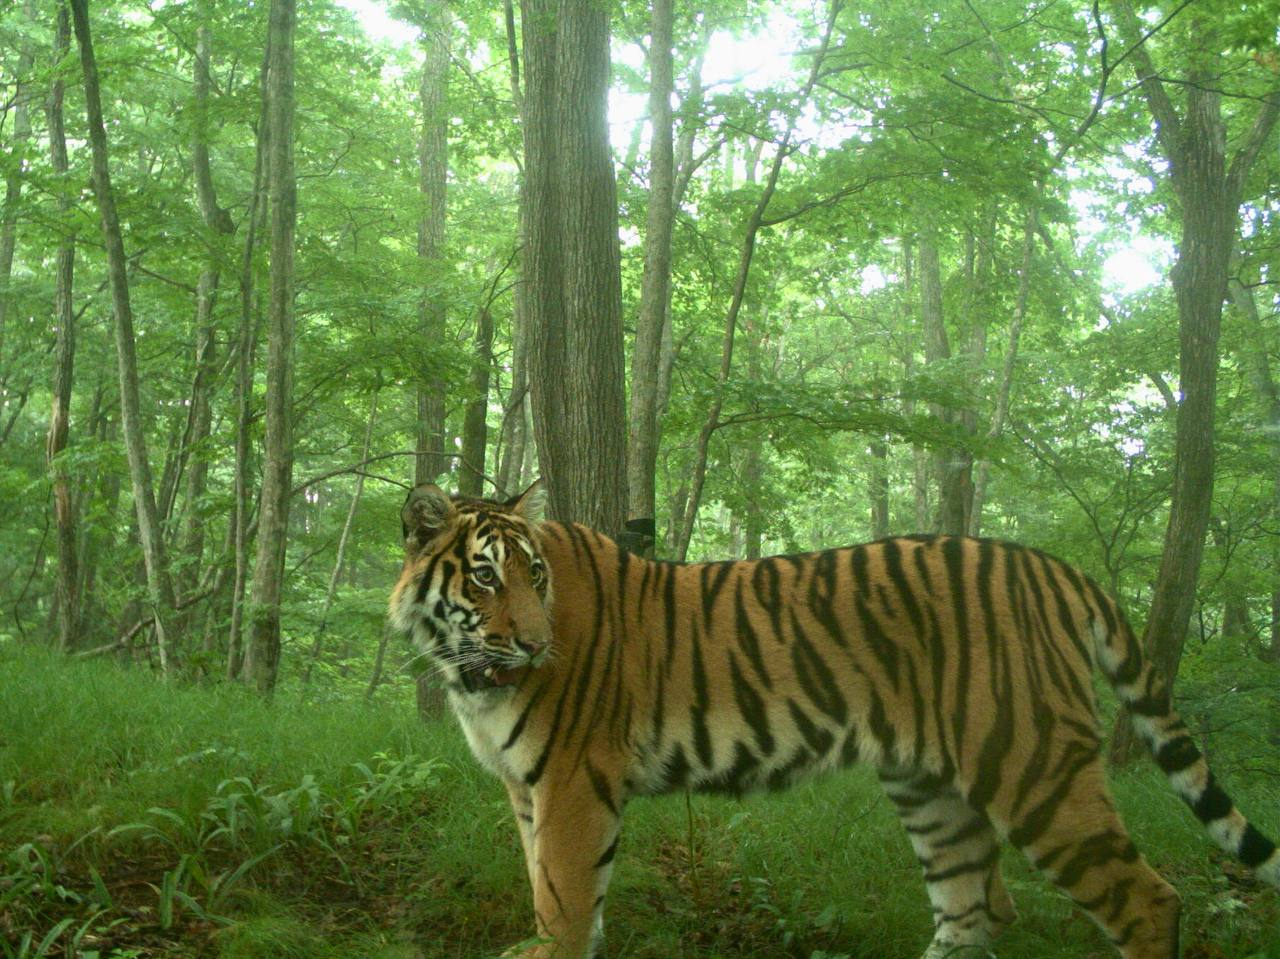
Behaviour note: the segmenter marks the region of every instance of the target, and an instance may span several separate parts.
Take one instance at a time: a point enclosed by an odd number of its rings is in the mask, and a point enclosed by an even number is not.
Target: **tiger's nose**
[[[535,658],[545,652],[548,644],[546,642],[530,641],[516,637],[515,643],[519,650],[524,653],[531,659]]]

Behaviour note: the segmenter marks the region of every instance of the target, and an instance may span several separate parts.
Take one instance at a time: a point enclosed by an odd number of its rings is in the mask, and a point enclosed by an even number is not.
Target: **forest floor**
[[[380,703],[282,690],[269,705],[238,688],[179,687],[103,662],[71,662],[35,651],[0,645],[0,957],[169,957],[401,959],[487,959],[531,934],[531,909],[515,830],[500,785],[478,769],[451,720],[421,724],[408,701]],[[741,800],[678,797],[632,803],[605,916],[610,959],[914,959],[929,940],[930,915],[921,880],[904,833],[868,770],[852,770],[775,795]],[[1185,959],[1280,959],[1280,897],[1221,855],[1148,763],[1113,780],[1117,801],[1140,849],[1183,895]],[[1016,854],[1007,852],[1005,875],[1022,917],[998,944],[1002,959],[1110,959],[1113,953],[1093,925]],[[1280,832],[1280,784],[1229,775],[1237,799],[1272,836]]]

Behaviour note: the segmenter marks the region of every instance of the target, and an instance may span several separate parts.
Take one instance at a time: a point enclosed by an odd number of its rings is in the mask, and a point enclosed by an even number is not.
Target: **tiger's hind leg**
[[[1014,905],[1004,885],[1000,871],[998,838],[986,815],[970,806],[955,788],[928,774],[915,772],[901,774],[883,769],[879,775],[884,789],[894,803],[922,867],[935,921],[935,935],[923,959],[966,955],[965,947],[985,948],[1016,916]]]
[[[1180,903],[1176,892],[1144,860],[1133,845],[1106,792],[1103,768],[1095,748],[1073,763],[1066,759],[1057,765],[1058,775],[1044,780],[1010,810],[1007,797],[994,797],[988,812],[994,822],[1008,826],[1008,839],[1095,920],[1125,959],[1177,959]]]

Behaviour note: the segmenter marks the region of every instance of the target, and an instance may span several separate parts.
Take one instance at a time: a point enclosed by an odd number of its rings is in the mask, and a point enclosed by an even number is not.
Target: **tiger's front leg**
[[[591,959],[598,954],[603,938],[603,905],[618,842],[622,801],[620,783],[586,758],[580,767],[561,779],[551,769],[532,790],[532,858],[529,864],[538,936],[548,941],[520,955],[522,959]]]

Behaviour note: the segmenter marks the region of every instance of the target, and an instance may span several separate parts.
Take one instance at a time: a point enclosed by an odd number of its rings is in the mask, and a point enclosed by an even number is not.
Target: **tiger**
[[[1079,569],[1032,548],[999,540],[933,535],[897,536],[858,546],[755,560],[683,564],[642,559],[591,528],[545,520],[542,481],[507,502],[450,496],[433,483],[414,487],[401,510],[404,564],[389,601],[389,622],[435,665],[474,757],[504,783],[514,813],[532,893],[537,937],[519,959],[591,959],[602,946],[605,895],[618,848],[623,809],[632,798],[684,790],[732,793],[782,788],[805,776],[859,762],[871,764],[900,816],[923,872],[935,928],[923,959],[940,959],[968,946],[986,949],[1017,915],[998,866],[1002,840],[1019,849],[1101,927],[1123,959],[1175,959],[1179,953],[1179,896],[1140,856],[1109,798],[1101,755],[1102,734],[1091,673],[1100,668],[1173,788],[1221,847],[1280,887],[1280,852],[1242,815],[1214,778],[1117,603]]]

